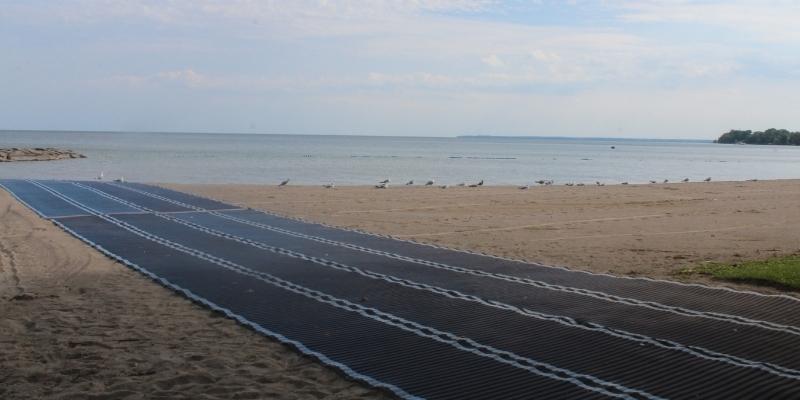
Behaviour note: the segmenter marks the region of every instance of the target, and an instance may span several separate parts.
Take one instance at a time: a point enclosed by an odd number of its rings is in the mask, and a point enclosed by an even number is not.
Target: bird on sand
[[[525,185],[517,187],[521,190],[528,190],[530,187],[530,185]]]
[[[442,189],[446,189],[450,186],[446,184],[445,185],[441,185],[440,188]]]
[[[415,183],[413,182],[415,181],[411,180],[405,183],[407,184],[404,185],[412,185]]]
[[[278,186],[285,186],[289,183],[290,179],[286,179],[282,181]]]
[[[704,182],[709,182],[711,181],[711,177],[708,177],[704,179]]]
[[[585,186],[585,184],[583,183],[578,183],[577,186]]]
[[[649,183],[654,184],[658,183],[654,180],[650,180]]]
[[[627,182],[622,182],[621,185],[626,185],[630,184],[626,181]]]
[[[689,178],[685,178],[681,181],[685,183],[688,182],[689,182]]]
[[[464,182],[460,182],[462,183],[459,183],[455,186],[461,187],[465,187],[466,185],[466,183]]]
[[[335,187],[334,183],[330,183],[322,186],[327,189],[331,189],[335,188]]]
[[[381,184],[386,184],[390,182],[390,180],[389,179],[385,179],[385,180],[378,182]]]
[[[481,180],[475,185],[479,186],[483,186],[484,182],[484,180]]]
[[[388,188],[388,183],[380,183],[377,185],[375,185],[375,188],[380,189],[384,189]]]
[[[435,183],[434,180],[430,180],[426,182],[425,186],[431,186]]]
[[[668,179],[664,179],[663,183],[667,183],[670,181]]]

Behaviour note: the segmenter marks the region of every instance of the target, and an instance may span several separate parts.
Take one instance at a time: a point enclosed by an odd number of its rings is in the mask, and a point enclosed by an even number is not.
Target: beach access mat
[[[800,400],[800,300],[791,297],[640,278],[614,277],[426,245],[358,231],[341,229],[236,206],[145,184],[92,181],[0,180],[0,185],[35,212],[104,253],[160,283],[263,334],[291,346],[350,377],[403,398],[459,399],[670,398],[713,399],[759,398]]]

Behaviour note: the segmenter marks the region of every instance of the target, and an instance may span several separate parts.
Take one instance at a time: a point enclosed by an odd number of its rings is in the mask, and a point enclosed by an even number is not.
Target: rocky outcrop
[[[0,162],[25,161],[42,161],[79,158],[86,158],[85,156],[70,150],[51,148],[0,148]]]

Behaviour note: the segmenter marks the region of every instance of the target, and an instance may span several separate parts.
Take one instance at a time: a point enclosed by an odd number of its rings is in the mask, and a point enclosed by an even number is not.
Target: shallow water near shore
[[[5,164],[0,167],[0,178],[38,178],[93,179],[103,170],[107,179],[123,176],[128,180],[152,182],[218,183],[273,183],[290,177],[293,184],[319,184],[332,182],[342,185],[370,184],[386,178],[397,184],[414,179],[418,184],[432,178],[442,185],[485,180],[488,185],[525,184],[541,179],[554,180],[556,184],[569,182],[642,183],[667,179],[674,182],[686,178],[697,181],[710,176],[715,180],[779,179],[800,178],[800,147],[784,146],[751,146],[715,144],[709,141],[620,139],[475,137],[443,138],[397,137],[168,133],[35,132],[0,131],[0,147],[55,147],[68,148],[86,155],[86,159]]]

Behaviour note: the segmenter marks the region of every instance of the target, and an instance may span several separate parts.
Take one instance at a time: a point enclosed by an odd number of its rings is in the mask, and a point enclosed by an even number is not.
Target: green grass
[[[698,266],[685,268],[679,273],[688,275],[695,274],[708,275],[714,278],[719,279],[774,287],[785,289],[800,290],[800,255],[778,258],[761,261],[751,261],[738,264],[729,264],[709,263]]]

